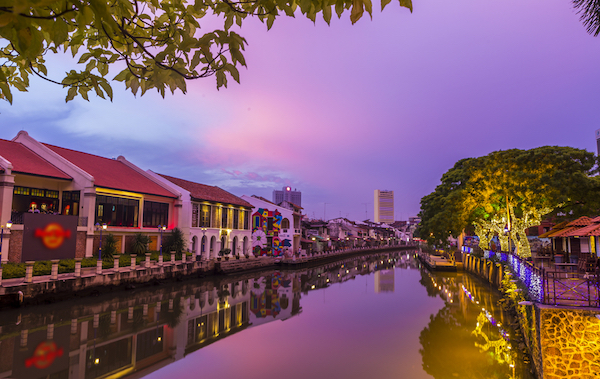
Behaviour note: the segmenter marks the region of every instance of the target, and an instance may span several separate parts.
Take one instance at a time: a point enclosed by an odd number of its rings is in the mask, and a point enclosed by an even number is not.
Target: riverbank
[[[517,275],[511,271],[508,257],[505,264],[467,254],[463,258],[465,270],[474,274],[490,283],[492,287],[501,291],[504,297],[503,305],[511,310],[516,318],[527,348],[532,358],[539,379],[579,378],[597,378],[600,374],[600,308],[559,305],[548,305],[541,303],[540,299],[546,299],[543,295],[544,283],[535,284],[535,279],[523,267],[525,263],[513,258],[514,264],[523,275]],[[521,281],[527,278],[533,283],[528,286]],[[567,277],[563,282],[567,283],[571,281]]]
[[[224,260],[187,261],[185,255],[178,262],[173,256],[170,261],[152,262],[148,259],[138,266],[134,256],[130,266],[120,268],[117,260],[114,267],[110,269],[76,267],[74,273],[58,274],[58,262],[53,262],[52,275],[33,276],[33,262],[28,263],[25,278],[6,279],[1,282],[0,291],[0,305],[7,306],[29,304],[49,303],[77,297],[93,296],[98,294],[131,289],[137,287],[155,285],[191,278],[243,273],[272,268],[287,267],[306,267],[325,263],[358,254],[367,254],[395,250],[414,249],[412,245],[396,245],[376,248],[364,248],[339,250],[317,253],[307,257],[284,259],[277,257],[254,257]]]

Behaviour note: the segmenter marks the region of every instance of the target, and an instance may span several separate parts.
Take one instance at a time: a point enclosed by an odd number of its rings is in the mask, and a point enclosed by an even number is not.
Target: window
[[[267,220],[267,229],[268,231],[272,231],[273,229],[273,219],[272,217],[268,217]]]
[[[212,217],[211,226],[215,228],[217,228],[221,225],[220,214],[222,210],[220,207],[216,206],[212,206],[211,208],[212,212],[211,217]]]
[[[198,227],[199,223],[199,205],[197,204],[192,204],[192,227]]]
[[[143,218],[143,227],[158,227],[158,225],[166,225],[168,222],[168,218],[169,204],[165,203],[156,202],[150,201],[144,201]]]
[[[233,212],[233,229],[239,229],[239,211],[238,209],[234,209]]]
[[[284,229],[289,229],[290,225],[290,223],[288,219],[286,218],[285,217],[282,221],[282,223],[281,228]]]
[[[63,191],[62,196],[62,215],[73,215],[77,216],[80,202],[80,191]]]
[[[134,199],[123,198],[101,195],[96,195],[96,214],[95,223],[105,224],[114,226],[137,227],[138,225],[138,221],[139,201]]]
[[[59,191],[24,187],[18,186],[14,186],[13,191],[12,214],[21,214],[25,212],[46,213],[52,214],[60,211],[58,198],[59,196]]]
[[[221,228],[228,228],[228,209],[224,208],[222,208],[221,211],[222,212],[221,219]]]
[[[249,211],[243,211],[243,219],[244,217],[243,224],[243,229],[245,230],[249,230]]]
[[[200,226],[203,227],[211,227],[211,206],[209,205],[201,205],[201,213]]]

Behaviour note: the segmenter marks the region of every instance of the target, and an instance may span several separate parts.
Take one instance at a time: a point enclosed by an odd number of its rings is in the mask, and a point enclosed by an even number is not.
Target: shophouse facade
[[[117,241],[117,252],[126,252],[133,241],[135,233],[144,233],[151,237],[150,250],[159,250],[161,233],[159,226],[165,226],[166,233],[177,226],[178,213],[181,206],[178,194],[121,156],[111,159],[42,143],[22,131],[12,140],[0,140],[0,226],[12,220],[12,228],[3,232],[2,261],[21,261],[21,248],[23,241],[23,218],[26,213],[37,213],[78,216],[76,257],[89,257],[98,252],[101,225],[106,224],[102,232],[113,234]]]
[[[252,209],[252,205],[246,201],[218,187],[206,185],[148,171],[156,179],[171,187],[175,191],[179,193],[182,205],[179,217],[178,224],[186,239],[191,252],[200,259],[205,260],[217,257],[219,252],[224,249],[229,248],[233,257],[237,255],[243,256],[251,254],[251,244],[250,216]]]
[[[255,195],[251,196],[243,195],[241,198],[252,205],[253,209],[251,219],[252,241],[254,254],[260,256],[264,255],[281,256],[295,254],[299,253],[299,247],[296,247],[295,241],[300,241],[301,231],[300,227],[294,228],[294,211],[273,203],[261,197]]]

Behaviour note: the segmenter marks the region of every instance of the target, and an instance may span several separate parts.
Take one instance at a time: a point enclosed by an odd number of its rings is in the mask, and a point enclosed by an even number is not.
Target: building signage
[[[26,213],[24,216],[24,223],[22,253],[21,261],[60,259],[74,258],[76,253],[76,246],[77,226],[78,216],[72,216],[32,213]]]
[[[29,332],[26,341],[22,341],[22,337],[15,337],[14,350],[14,360],[11,378],[21,379],[55,377],[67,377],[69,368],[69,357],[68,350],[70,338],[70,325],[63,325],[65,326],[56,327],[50,336],[46,329],[33,332]]]

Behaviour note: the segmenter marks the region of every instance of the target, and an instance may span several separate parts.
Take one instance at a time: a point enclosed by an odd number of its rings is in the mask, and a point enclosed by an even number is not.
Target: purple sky
[[[302,192],[304,212],[317,218],[328,217],[346,216],[355,220],[373,217],[373,189],[395,190],[395,218],[404,220],[419,213],[419,199],[434,189],[443,173],[459,159],[514,147],[526,149],[544,145],[565,145],[595,151],[594,130],[599,128],[600,39],[588,36],[568,0],[482,1],[414,0],[413,14],[393,1],[382,14],[376,4],[372,22],[367,15],[352,27],[348,13],[328,27],[321,19],[314,23],[302,18],[277,20],[270,31],[256,20],[246,22],[241,33],[249,42],[246,52],[247,69],[241,69],[241,85],[230,79],[228,88],[217,91],[214,78],[188,83],[188,94],[169,95],[164,99],[154,92],[135,99],[120,83],[114,83],[115,97],[113,103],[92,96],[90,102],[78,99],[65,105],[66,90],[33,78],[29,94],[16,93],[13,106],[0,102],[0,138],[12,139],[19,130],[27,130],[32,137],[44,142],[109,157],[121,155],[145,169],[221,187],[239,196],[256,194],[271,199],[272,191],[288,184]],[[64,73],[68,56],[51,57],[48,71],[56,77]]]

